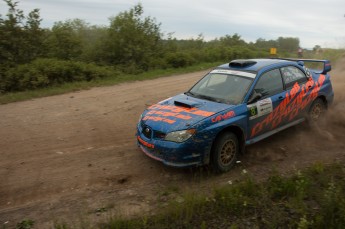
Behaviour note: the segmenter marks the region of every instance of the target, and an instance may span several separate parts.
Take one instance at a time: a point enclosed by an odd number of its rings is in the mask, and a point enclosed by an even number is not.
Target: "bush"
[[[38,59],[28,64],[19,65],[6,71],[2,76],[0,87],[1,92],[6,92],[21,91],[40,88],[62,84],[67,82],[84,81],[89,81],[101,78],[117,75],[117,72],[108,67],[102,67],[94,64],[72,61],[67,61],[52,59]]]
[[[196,63],[196,61],[190,54],[183,52],[178,52],[174,53],[171,53],[167,54],[165,58],[167,63],[169,67],[178,68],[186,67]]]

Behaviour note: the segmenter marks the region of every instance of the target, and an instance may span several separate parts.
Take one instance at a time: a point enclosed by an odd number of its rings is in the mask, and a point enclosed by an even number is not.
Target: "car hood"
[[[156,130],[166,133],[178,130],[182,130],[187,129],[191,127],[202,120],[211,116],[226,109],[233,107],[235,105],[224,104],[196,98],[182,94],[170,98],[162,101],[147,108],[143,114],[141,122],[141,125],[148,126]]]

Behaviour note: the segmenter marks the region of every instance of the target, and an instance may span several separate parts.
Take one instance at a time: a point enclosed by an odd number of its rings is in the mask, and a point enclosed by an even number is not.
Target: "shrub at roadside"
[[[10,92],[28,90],[63,84],[67,82],[88,81],[118,75],[117,71],[113,70],[109,67],[102,67],[94,64],[74,61],[68,61],[52,59],[39,59],[27,64],[19,65],[6,71],[1,80],[0,85],[0,92]]]

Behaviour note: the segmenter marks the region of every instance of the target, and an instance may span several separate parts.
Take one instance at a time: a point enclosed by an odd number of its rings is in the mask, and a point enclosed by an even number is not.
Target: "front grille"
[[[160,139],[164,139],[166,135],[165,133],[158,131],[154,131],[153,134],[153,138]]]
[[[153,130],[152,128],[145,124],[145,122],[141,120],[139,126],[140,124],[142,134],[147,138],[150,139],[152,138],[157,139],[164,139],[166,135],[164,132]]]
[[[152,129],[150,127],[146,126],[144,126],[142,130],[143,135],[149,139],[151,139],[152,135]]]

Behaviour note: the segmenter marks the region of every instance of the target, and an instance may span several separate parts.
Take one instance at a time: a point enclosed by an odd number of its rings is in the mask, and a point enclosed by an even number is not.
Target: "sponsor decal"
[[[191,116],[185,115],[179,114],[181,113],[168,112],[157,110],[159,111],[156,111],[152,110],[148,112],[147,115],[151,115],[154,114],[159,115],[165,117],[175,117],[181,119],[188,120],[192,118]]]
[[[273,110],[273,106],[271,98],[267,98],[259,101],[254,104],[246,106],[248,107],[249,119],[251,120],[262,116],[272,112]]]
[[[269,126],[270,129],[274,129],[286,118],[289,122],[293,119],[309,104],[317,97],[319,91],[325,80],[325,75],[321,74],[316,82],[311,78],[306,84],[300,85],[296,82],[293,87],[290,91],[286,93],[286,97],[264,120],[254,125],[251,131],[251,137],[258,135],[264,128],[264,127]]]
[[[171,119],[164,118],[157,116],[151,116],[147,115],[143,117],[142,120],[151,120],[157,122],[167,122],[165,123],[171,124],[175,123],[175,120],[171,120]]]
[[[183,112],[188,114],[192,114],[201,116],[208,117],[214,114],[214,112],[210,112],[202,110],[195,108],[178,107],[171,105],[166,105],[154,104],[147,109],[152,110],[166,110],[177,113],[181,113]]]
[[[258,113],[257,106],[253,106],[249,108],[250,112],[250,118],[252,118],[256,116],[257,116]]]
[[[235,116],[236,115],[234,111],[230,111],[224,114],[219,115],[211,119],[211,120],[213,123],[222,121],[230,118]]]
[[[143,145],[149,148],[150,148],[154,149],[154,145],[149,143],[145,141],[139,136],[137,136],[138,141]]]
[[[150,120],[158,122],[164,122],[170,124],[176,123],[176,119],[188,120],[192,119],[192,115],[194,115],[206,117],[212,116],[215,112],[211,112],[202,110],[195,108],[190,108],[178,107],[170,105],[166,105],[156,104],[151,106],[147,109],[149,110],[143,118],[143,120]],[[175,119],[170,119],[173,117]]]

